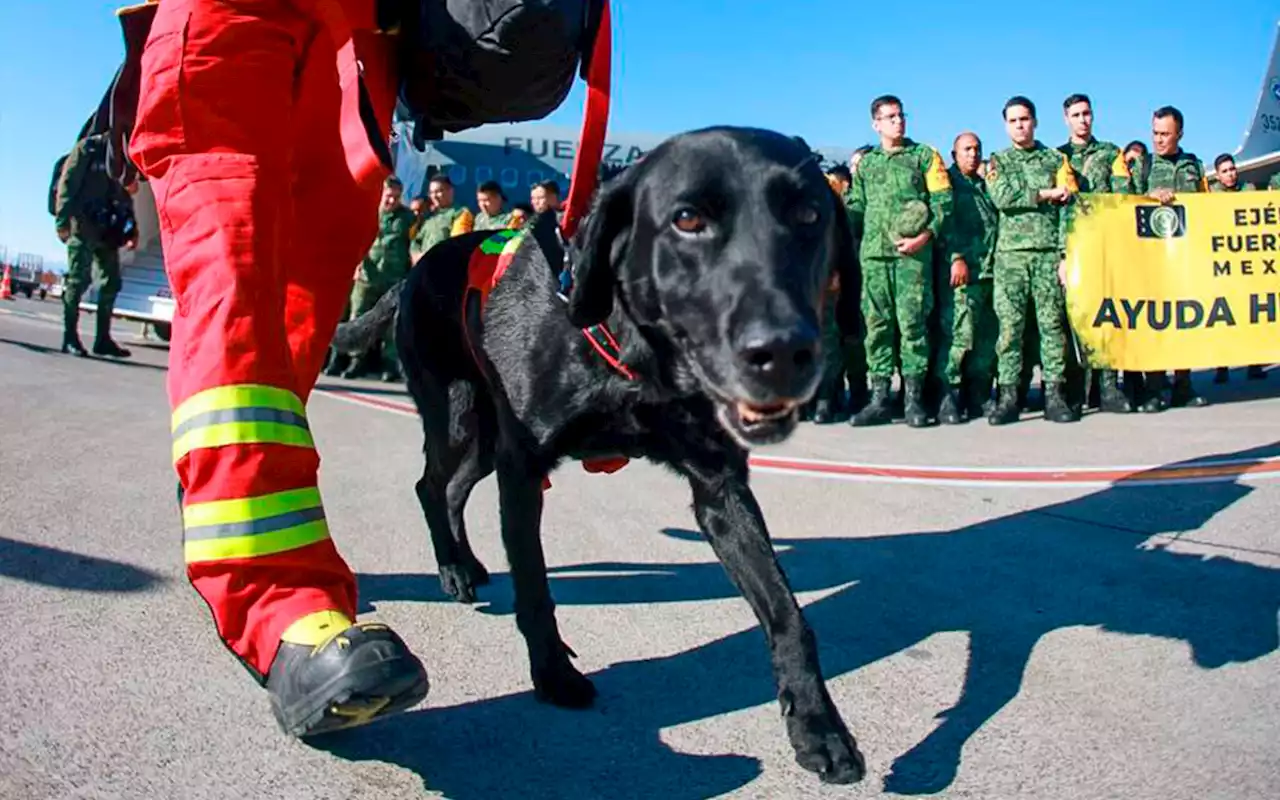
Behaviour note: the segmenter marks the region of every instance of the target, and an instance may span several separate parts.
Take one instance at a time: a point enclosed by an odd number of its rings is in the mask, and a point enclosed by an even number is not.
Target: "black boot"
[[[1132,410],[1129,401],[1125,394],[1120,388],[1118,382],[1118,373],[1112,370],[1101,370],[1099,374],[1100,392],[1100,410],[1109,413],[1128,413]]]
[[[282,642],[268,675],[267,686],[272,708],[280,727],[289,735],[303,737],[358,726],[411,707],[421,701],[430,689],[425,667],[388,626],[372,623],[357,623],[312,646]]]
[[[1167,376],[1162,372],[1148,372],[1143,375],[1143,400],[1140,410],[1144,413],[1160,413],[1167,409],[1168,405],[1163,396]]]
[[[1213,382],[1216,384],[1225,384],[1229,382],[1229,368],[1225,367],[1216,368]]]
[[[971,380],[966,384],[966,412],[969,420],[975,420],[990,414],[995,406],[992,396],[990,378],[985,381]]]
[[[1017,386],[999,385],[996,405],[988,417],[989,424],[994,426],[1008,424],[1018,421],[1020,413],[1020,406]]]
[[[960,387],[950,386],[943,394],[939,409],[938,419],[941,424],[948,425],[955,425],[960,424],[964,421],[961,413],[960,402]]]
[[[1074,422],[1079,420],[1079,414],[1067,401],[1063,385],[1060,381],[1055,383],[1045,383],[1045,406],[1044,419],[1056,423]]]
[[[110,334],[111,315],[102,313],[100,308],[100,312],[97,316],[95,342],[91,351],[96,355],[120,358],[127,358],[131,356],[131,352],[113,341]]]
[[[929,427],[930,419],[924,404],[924,387],[925,379],[921,377],[904,379],[905,392],[904,409],[904,416],[908,425],[913,428]]]
[[[1203,407],[1209,404],[1207,400],[1196,393],[1192,385],[1189,370],[1179,370],[1174,372],[1174,381],[1171,396],[1170,404],[1175,407]]]
[[[65,354],[70,353],[81,357],[85,357],[89,354],[84,347],[77,333],[73,330],[69,331],[65,331],[61,347],[61,352]]]
[[[1247,380],[1265,380],[1267,376],[1267,373],[1263,365],[1252,365],[1247,368],[1247,372],[1246,374]]]
[[[892,420],[892,401],[890,395],[890,387],[891,383],[890,378],[870,377],[871,397],[867,404],[850,420],[850,424],[857,427],[889,424]]]
[[[812,419],[815,424],[822,425],[830,424],[834,422],[834,412],[832,406],[832,402],[826,398],[822,398],[815,401]]]

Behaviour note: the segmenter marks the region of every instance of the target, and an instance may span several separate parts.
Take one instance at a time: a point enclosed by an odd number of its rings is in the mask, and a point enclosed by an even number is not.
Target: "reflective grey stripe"
[[[309,426],[305,417],[292,411],[263,407],[250,407],[218,410],[199,414],[181,423],[173,432],[172,436],[175,441],[191,430],[217,424],[233,422],[273,422],[292,425],[309,430]]]
[[[184,533],[184,540],[190,541],[258,535],[288,529],[305,523],[325,519],[324,507],[314,507],[267,518],[245,522],[203,526],[187,529]]]

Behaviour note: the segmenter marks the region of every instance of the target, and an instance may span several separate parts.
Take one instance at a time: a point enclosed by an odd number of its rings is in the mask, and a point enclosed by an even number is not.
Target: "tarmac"
[[[829,689],[868,761],[863,783],[829,788],[794,763],[777,706],[764,639],[753,616],[696,530],[687,487],[665,469],[635,462],[614,475],[588,475],[572,463],[553,474],[542,527],[560,629],[601,694],[592,710],[564,711],[534,701],[499,536],[495,483],[487,478],[472,495],[466,520],[473,545],[494,576],[472,608],[445,600],[412,485],[421,472],[421,432],[401,385],[323,378],[307,409],[322,458],[321,486],[335,539],[359,577],[362,614],[392,624],[427,664],[433,687],[423,706],[396,718],[304,745],[277,730],[263,691],[218,641],[208,610],[184,579],[165,387],[167,347],[136,339],[137,324],[119,324],[117,339],[135,355],[124,361],[61,355],[58,301],[0,301],[0,584],[6,724],[0,727],[0,799],[396,798],[850,798],[895,797],[1201,800],[1275,798],[1280,774],[1280,542],[1280,377],[1215,386],[1197,376],[1212,406],[1153,415],[1090,415],[1075,425],[1052,425],[1033,415],[1002,429],[979,423],[924,429],[803,425],[790,442],[755,452],[752,481],[783,565],[817,638]]]

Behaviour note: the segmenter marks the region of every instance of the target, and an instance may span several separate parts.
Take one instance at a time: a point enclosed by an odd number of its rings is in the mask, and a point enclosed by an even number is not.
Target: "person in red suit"
[[[175,299],[168,390],[172,411],[173,459],[180,482],[186,567],[190,581],[212,611],[219,636],[268,691],[276,720],[288,734],[302,737],[360,724],[411,707],[428,694],[427,671],[398,635],[384,625],[356,621],[356,580],[332,541],[318,486],[319,459],[305,410],[352,283],[352,271],[376,234],[379,194],[392,163],[386,143],[396,92],[393,31],[380,30],[374,0],[164,0],[147,11],[155,14],[142,55],[137,114],[127,154],[154,189],[167,268]]]

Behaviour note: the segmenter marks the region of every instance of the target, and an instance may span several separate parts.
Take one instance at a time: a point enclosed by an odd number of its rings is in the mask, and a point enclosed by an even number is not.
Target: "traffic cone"
[[[6,264],[4,270],[3,277],[0,281],[0,300],[6,299],[10,300],[14,299],[11,284],[11,266]]]

